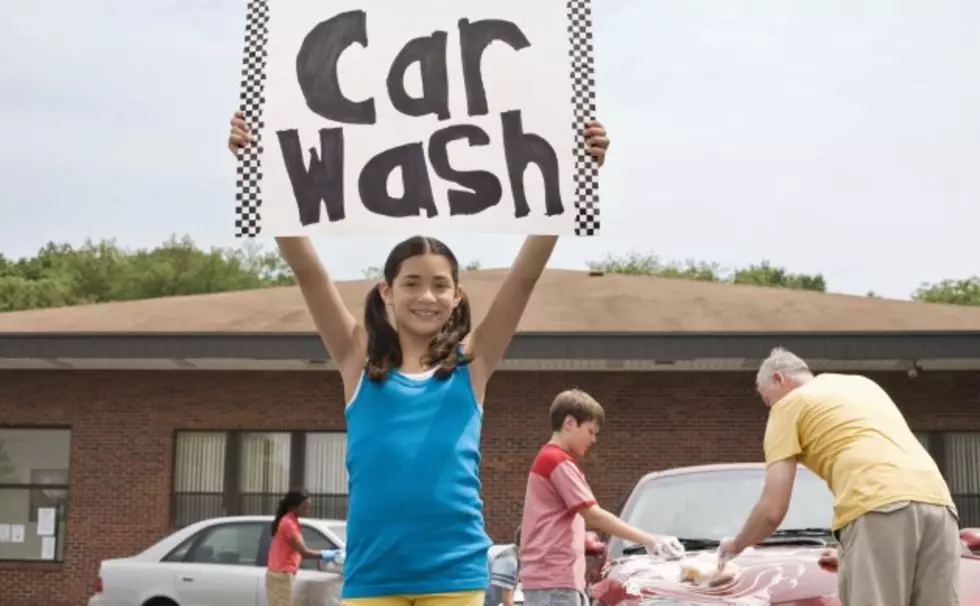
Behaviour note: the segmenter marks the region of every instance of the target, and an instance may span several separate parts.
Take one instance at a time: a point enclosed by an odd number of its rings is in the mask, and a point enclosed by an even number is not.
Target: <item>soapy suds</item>
[[[717,552],[702,552],[692,556],[685,556],[679,563],[681,571],[681,582],[688,582],[700,587],[718,587],[734,584],[738,577],[739,567],[733,562],[727,562],[723,570],[719,570],[719,557]]]
[[[719,586],[711,586],[710,582],[717,567],[717,553],[707,552],[689,555],[677,561],[657,560],[651,562],[650,556],[634,556],[617,561],[612,574],[628,594],[641,597],[648,591],[655,591],[657,595],[683,598],[688,603],[727,604],[733,606],[769,606],[772,599],[771,590],[781,584],[796,588],[806,569],[806,561],[816,562],[817,555],[811,550],[783,550],[772,552],[750,549],[745,552],[764,557],[762,562],[754,561],[748,571],[737,568],[731,568],[732,578]],[[700,580],[696,583],[689,580],[692,576]],[[737,562],[730,562],[727,566],[735,566]]]

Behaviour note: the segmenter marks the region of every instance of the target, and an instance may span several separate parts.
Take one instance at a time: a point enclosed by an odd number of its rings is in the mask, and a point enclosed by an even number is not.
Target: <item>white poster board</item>
[[[419,3],[400,0],[248,0],[240,106],[254,141],[240,153],[237,175],[236,236],[415,234],[449,230],[456,232],[597,235],[599,226],[597,181],[598,165],[584,147],[584,126],[596,116],[591,0],[428,0]]]

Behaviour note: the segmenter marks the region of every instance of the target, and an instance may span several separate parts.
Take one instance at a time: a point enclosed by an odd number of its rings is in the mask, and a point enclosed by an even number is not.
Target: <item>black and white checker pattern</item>
[[[257,237],[261,231],[261,190],[262,174],[261,159],[264,124],[262,116],[265,102],[265,91],[269,13],[269,0],[248,0],[247,6],[245,43],[240,96],[240,108],[253,136],[253,142],[240,152],[236,183],[236,237]]]
[[[595,118],[596,103],[595,88],[595,66],[591,0],[568,0],[567,9],[569,41],[570,75],[572,86],[572,102],[574,110],[574,120],[572,127],[574,131],[575,183],[575,234],[579,236],[598,236],[600,226],[598,184],[599,165],[594,157],[585,150],[582,139],[582,129],[587,122]]]

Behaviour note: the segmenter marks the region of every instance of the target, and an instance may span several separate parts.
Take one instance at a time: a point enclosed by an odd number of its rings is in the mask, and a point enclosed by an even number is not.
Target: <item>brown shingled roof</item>
[[[650,277],[615,275],[591,276],[585,271],[547,270],[541,280],[519,327],[524,332],[735,332],[980,330],[980,308],[975,308],[789,290]],[[0,332],[303,332],[314,330],[298,288],[287,287],[51,309],[0,313]],[[464,274],[461,280],[473,303],[475,320],[483,317],[507,270],[485,270]],[[362,314],[363,298],[373,281],[362,280],[338,283],[343,296],[357,317]]]

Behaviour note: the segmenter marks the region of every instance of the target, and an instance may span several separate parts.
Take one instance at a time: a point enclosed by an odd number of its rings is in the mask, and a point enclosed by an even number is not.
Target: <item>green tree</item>
[[[980,275],[963,279],[947,279],[935,284],[923,283],[912,295],[912,299],[926,302],[973,306],[980,306]]]
[[[617,256],[610,254],[600,261],[587,261],[587,267],[591,270],[614,274],[658,276],[663,277],[695,280],[700,281],[719,281],[723,280],[720,265],[693,260],[689,259],[683,262],[665,261],[655,254],[641,254],[637,252],[630,252],[623,256]]]
[[[826,292],[826,283],[824,278],[821,274],[811,275],[799,273],[791,273],[780,267],[773,267],[768,261],[764,261],[759,264],[736,270],[731,279],[733,283],[759,286],[776,287],[822,292]]]
[[[0,256],[0,311],[40,308],[252,289],[294,283],[294,277],[277,250],[266,251],[252,242],[241,248],[214,248],[207,250],[199,249],[190,238],[173,238],[152,249],[129,250],[118,246],[114,240],[95,242],[88,241],[76,248],[66,244],[47,243],[34,257],[12,260]]]
[[[689,259],[683,262],[665,261],[660,257],[651,253],[631,252],[623,256],[607,255],[603,260],[586,262],[589,269],[612,274],[642,275],[691,280],[753,285],[825,292],[826,284],[824,277],[820,274],[813,275],[789,272],[766,261],[733,271],[725,271],[719,264]]]

